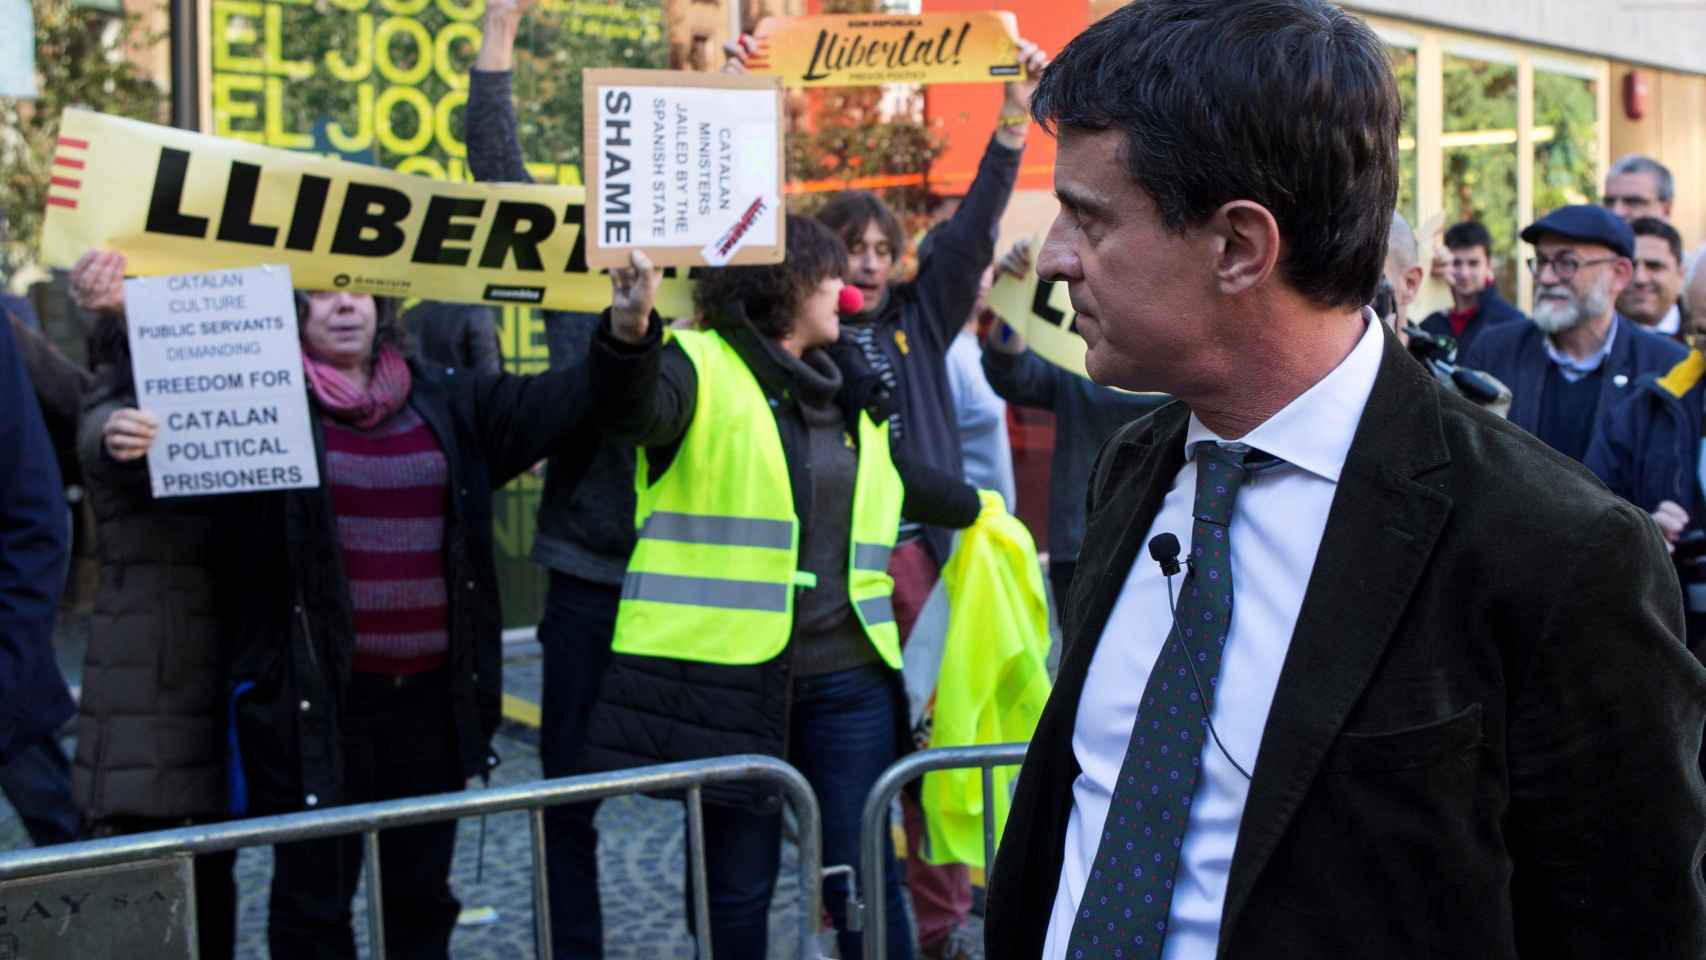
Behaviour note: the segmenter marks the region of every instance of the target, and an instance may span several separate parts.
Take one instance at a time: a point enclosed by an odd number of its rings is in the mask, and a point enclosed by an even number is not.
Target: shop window
[[[1418,164],[1417,74],[1418,57],[1415,49],[1398,46],[1388,46],[1402,106],[1403,125],[1399,143],[1400,176],[1397,209],[1414,227],[1419,224],[1418,211],[1419,170]]]
[[[1507,299],[1516,302],[1518,290],[1518,105],[1518,66],[1446,53],[1442,61],[1443,119],[1440,143],[1443,169],[1443,202],[1446,224],[1472,219],[1482,221],[1493,239],[1492,257],[1498,288]]]
[[[1561,205],[1596,203],[1600,184],[1598,172],[1597,86],[1595,80],[1569,74],[1550,72],[1537,67],[1534,71],[1534,123],[1532,135],[1533,148],[1534,212],[1537,217]]]

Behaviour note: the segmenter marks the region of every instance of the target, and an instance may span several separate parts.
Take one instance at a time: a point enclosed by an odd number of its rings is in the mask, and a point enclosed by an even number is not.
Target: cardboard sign
[[[758,52],[747,64],[752,73],[779,75],[789,87],[873,85],[887,83],[955,83],[1013,81],[1025,77],[1018,53],[1016,18],[1006,11],[974,11],[916,15],[883,13],[764,18],[757,27]]]
[[[775,78],[673,71],[589,69],[583,71],[586,186],[594,202],[587,209],[587,264],[596,268],[627,266],[631,249],[640,248],[659,266],[779,263],[784,258],[784,141],[782,84]]]
[[[271,262],[286,265],[302,289],[346,289],[388,296],[595,311],[610,305],[609,280],[588,268],[582,224],[583,187],[439,182],[373,167],[205,135],[71,108],[63,114],[42,240],[44,263],[68,268],[87,250],[103,246],[126,253],[129,272],[140,275],[170,274]],[[668,317],[691,314],[690,286],[683,280],[667,280],[659,293],[659,311]]]
[[[269,266],[125,280],[125,307],[138,406],[158,418],[161,426],[147,458],[155,498],[314,487],[319,483],[290,271],[284,267]]]

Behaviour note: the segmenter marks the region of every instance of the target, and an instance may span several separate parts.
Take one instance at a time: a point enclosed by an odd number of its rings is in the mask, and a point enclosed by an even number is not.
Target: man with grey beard
[[[1687,352],[1682,346],[1619,316],[1613,306],[1633,275],[1634,238],[1630,227],[1607,209],[1587,204],[1559,208],[1523,230],[1521,238],[1535,248],[1528,265],[1536,280],[1532,324],[1513,324],[1487,331],[1460,360],[1466,366],[1485,371],[1509,386],[1514,393],[1509,419],[1565,455],[1582,461],[1611,413],[1635,381],[1645,374],[1670,370]]]

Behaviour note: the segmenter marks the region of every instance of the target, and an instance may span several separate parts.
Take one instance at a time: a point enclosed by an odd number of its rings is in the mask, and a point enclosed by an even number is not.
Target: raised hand
[[[1025,71],[1025,79],[1012,81],[1005,84],[1004,93],[1003,114],[1020,114],[1029,115],[1031,98],[1037,86],[1038,80],[1050,61],[1048,55],[1037,45],[1021,38],[1018,42],[1019,60]]]
[[[483,71],[506,71],[513,68],[513,53],[520,22],[526,12],[533,5],[533,0],[487,0],[482,30],[482,43],[474,67]]]
[[[612,291],[611,324],[612,334],[624,343],[637,344],[643,342],[648,332],[650,319],[662,274],[642,251],[637,249],[630,252],[630,267],[610,269]]]
[[[124,272],[127,261],[125,255],[116,251],[98,249],[85,252],[71,270],[70,291],[73,300],[79,307],[92,312],[122,312],[124,308]]]
[[[1021,238],[996,262],[996,274],[997,278],[1004,274],[1023,280],[1031,273],[1033,262],[1030,238]]]
[[[742,74],[748,73],[746,61],[757,52],[757,40],[752,36],[744,33],[736,40],[725,42],[723,49],[728,58],[721,69],[723,73]]]

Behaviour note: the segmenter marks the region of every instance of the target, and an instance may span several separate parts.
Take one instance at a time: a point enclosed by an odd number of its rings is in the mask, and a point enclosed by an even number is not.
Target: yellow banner
[[[133,275],[185,273],[268,263],[284,263],[301,289],[345,289],[396,297],[597,311],[610,304],[609,281],[585,265],[584,187],[446,182],[74,109],[63,114],[41,250],[47,265],[70,266],[90,248],[105,247],[125,252]],[[671,277],[660,291],[658,310],[666,316],[685,316],[692,310],[688,281]]]
[[[898,82],[949,83],[1008,81],[1024,77],[1018,55],[1016,17],[1005,10],[913,15],[887,13],[764,18],[757,27],[758,52],[747,62],[751,72],[781,75],[786,87],[871,85]]]

